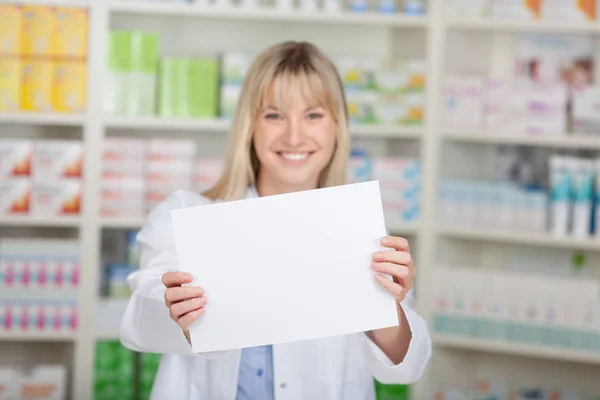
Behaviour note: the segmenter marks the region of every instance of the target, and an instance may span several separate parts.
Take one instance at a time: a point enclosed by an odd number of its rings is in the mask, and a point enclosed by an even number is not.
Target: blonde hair
[[[291,102],[295,94],[291,89],[291,85],[299,84],[301,93],[307,101],[312,99],[330,112],[336,124],[336,144],[333,156],[322,172],[318,184],[318,188],[340,185],[345,182],[347,161],[349,150],[348,117],[343,85],[336,68],[331,60],[319,49],[311,43],[287,41],[270,47],[257,56],[250,67],[245,78],[232,123],[231,139],[223,172],[216,184],[202,195],[212,200],[234,200],[243,197],[249,186],[255,184],[260,165],[253,144],[253,134],[260,109],[270,100],[274,100],[278,108]],[[269,99],[271,94],[275,99]]]

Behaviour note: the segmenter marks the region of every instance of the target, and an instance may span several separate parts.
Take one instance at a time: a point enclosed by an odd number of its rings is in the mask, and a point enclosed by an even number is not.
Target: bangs
[[[279,110],[285,110],[289,108],[294,100],[301,98],[305,101],[308,107],[312,108],[321,107],[326,109],[335,116],[334,96],[332,90],[316,72],[301,69],[300,71],[283,70],[277,74],[263,92],[258,104],[260,109],[268,107],[275,107]]]

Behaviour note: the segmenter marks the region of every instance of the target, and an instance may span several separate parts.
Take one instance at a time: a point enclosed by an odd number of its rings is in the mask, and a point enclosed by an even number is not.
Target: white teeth
[[[280,153],[285,159],[290,160],[302,160],[308,157],[308,153],[292,153],[282,152]]]

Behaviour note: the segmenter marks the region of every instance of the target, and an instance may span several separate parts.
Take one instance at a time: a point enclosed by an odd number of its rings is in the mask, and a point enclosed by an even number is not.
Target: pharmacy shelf
[[[155,15],[181,17],[205,17],[235,20],[243,20],[308,23],[368,25],[414,28],[425,28],[427,24],[427,18],[422,16],[410,16],[401,14],[393,15],[374,13],[362,13],[340,12],[336,13],[318,12],[303,12],[299,10],[292,10],[286,11],[267,8],[260,9],[249,9],[229,7],[204,7],[195,5],[175,4],[150,4],[138,1],[113,1],[109,7],[111,13],[143,15]]]
[[[68,216],[46,217],[22,216],[0,216],[0,226],[34,227],[79,227],[81,222],[81,218],[77,216]]]
[[[21,341],[34,342],[67,342],[76,340],[76,333],[72,332],[58,332],[54,333],[46,332],[14,332],[0,331],[0,342],[17,342]]]
[[[57,6],[83,7],[89,7],[89,0],[0,0],[0,4],[5,3],[15,4],[22,5],[34,5]]]
[[[530,146],[550,148],[569,149],[577,149],[600,150],[600,136],[592,134],[587,135],[583,134],[555,135],[533,136],[499,134],[495,134],[480,132],[479,133],[447,134],[443,136],[444,140],[448,142],[478,143],[483,144],[513,145],[518,146]]]
[[[7,124],[32,125],[59,126],[83,126],[85,120],[85,116],[81,114],[69,114],[47,113],[0,113],[0,125]]]
[[[512,355],[522,357],[530,357],[548,360],[595,365],[600,365],[600,353],[581,350],[575,350],[537,346],[533,344],[523,344],[504,341],[487,340],[478,338],[436,334],[432,336],[433,344],[440,347],[473,351]]]
[[[546,247],[600,251],[600,238],[581,239],[568,237],[557,237],[547,233],[535,233],[523,231],[503,230],[468,228],[438,228],[438,234],[444,237],[480,241],[494,242]]]
[[[103,218],[101,222],[102,228],[113,229],[140,229],[145,222],[145,218],[139,217],[141,218]]]
[[[572,22],[550,21],[530,21],[508,20],[486,19],[449,19],[446,23],[446,27],[456,30],[469,30],[480,31],[503,32],[517,32],[558,33],[600,33],[600,23],[596,22]]]
[[[146,117],[114,117],[108,119],[105,123],[106,129],[121,130],[128,130],[137,131],[144,133],[150,131],[191,131],[195,132],[224,134],[230,130],[231,124],[230,120],[208,119],[178,118]],[[349,129],[351,134],[356,137],[391,138],[419,139],[423,134],[424,128],[419,126],[385,125],[375,125],[361,124],[359,125],[351,125]]]

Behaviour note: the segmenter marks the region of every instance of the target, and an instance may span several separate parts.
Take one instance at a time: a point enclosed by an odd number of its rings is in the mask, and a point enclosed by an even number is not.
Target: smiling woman
[[[348,153],[348,119],[342,83],[334,65],[318,48],[308,43],[285,42],[269,48],[259,55],[247,73],[233,122],[232,137],[224,173],[215,186],[202,195],[181,191],[176,192],[153,211],[138,237],[141,248],[141,269],[128,278],[133,293],[122,323],[121,342],[132,350],[165,353],[153,388],[152,399],[216,399],[231,400],[318,399],[371,400],[375,398],[373,377],[382,383],[412,383],[421,376],[431,356],[431,341],[426,324],[414,310],[412,290],[415,268],[407,239],[395,237],[381,237],[382,250],[376,252],[365,266],[378,284],[390,294],[390,302],[395,301],[399,324],[389,328],[294,343],[284,343],[194,356],[190,344],[190,326],[212,310],[203,288],[189,285],[193,277],[178,268],[170,211],[174,209],[204,205],[214,202],[273,195],[339,185],[345,182]],[[272,285],[294,285],[294,276],[285,281],[273,280]],[[225,256],[222,264],[214,268],[228,268]],[[243,299],[231,299],[244,307]]]

